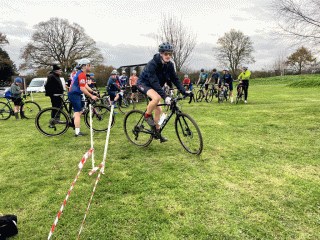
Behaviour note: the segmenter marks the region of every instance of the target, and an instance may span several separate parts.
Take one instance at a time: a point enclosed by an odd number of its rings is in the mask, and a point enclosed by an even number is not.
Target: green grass
[[[123,115],[117,114],[115,125],[111,131],[105,174],[101,175],[80,239],[320,239],[320,192],[319,111],[320,97],[318,88],[291,88],[270,78],[270,84],[250,81],[248,104],[232,104],[228,103],[218,104],[216,99],[211,103],[182,103],[182,109],[194,118],[201,130],[204,140],[204,149],[201,156],[193,156],[184,151],[175,134],[172,120],[163,133],[170,141],[162,144],[155,140],[146,148],[139,148],[130,144],[123,133]],[[90,137],[76,138],[72,129],[62,136],[51,138],[41,135],[36,129],[33,120],[17,121],[12,118],[0,122],[1,147],[0,166],[0,190],[1,194],[0,211],[4,214],[17,214],[19,233],[14,239],[46,239],[57,214],[78,171],[78,165],[83,155],[90,147]],[[92,166],[89,158],[69,198],[51,239],[76,239],[98,174],[91,176],[87,174]],[[94,133],[96,162],[102,162],[106,133]],[[49,106],[49,99],[40,94],[34,97],[42,107]],[[81,131],[89,132],[82,119]],[[286,84],[295,80],[285,78]]]

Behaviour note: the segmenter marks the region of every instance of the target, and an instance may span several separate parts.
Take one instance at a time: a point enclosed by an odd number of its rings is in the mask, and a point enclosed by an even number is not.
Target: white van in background
[[[47,81],[47,78],[34,78],[32,80],[27,88],[27,92],[45,92],[45,85]],[[60,79],[62,83],[64,89],[65,91],[65,82],[64,78],[61,77]]]

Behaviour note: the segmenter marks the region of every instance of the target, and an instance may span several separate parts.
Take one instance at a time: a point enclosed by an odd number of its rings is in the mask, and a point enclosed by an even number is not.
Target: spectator
[[[14,83],[11,85],[10,90],[12,94],[11,98],[14,103],[15,107],[14,111],[14,115],[16,119],[16,120],[20,120],[19,117],[18,113],[19,111],[19,107],[21,107],[20,109],[20,113],[21,119],[26,118],[24,114],[24,108],[21,96],[21,93],[24,91],[20,89],[20,85],[22,84],[22,79],[20,78],[15,78]]]

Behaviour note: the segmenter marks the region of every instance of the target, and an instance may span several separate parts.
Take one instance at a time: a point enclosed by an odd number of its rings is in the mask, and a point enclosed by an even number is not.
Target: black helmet
[[[213,71],[214,72],[218,71],[214,68]]]
[[[159,52],[173,52],[173,47],[170,43],[166,42],[167,43],[163,43],[159,45]]]

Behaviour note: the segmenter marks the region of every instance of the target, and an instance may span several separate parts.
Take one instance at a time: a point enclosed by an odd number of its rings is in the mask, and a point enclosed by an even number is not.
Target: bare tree
[[[312,43],[318,45],[320,37],[320,0],[275,0],[272,4],[275,10],[275,16],[278,21],[278,24],[281,30],[282,35],[292,37],[300,42],[307,42],[308,44]]]
[[[164,16],[160,27],[159,34],[157,37],[159,43],[168,42],[172,44],[174,48],[172,59],[175,64],[177,72],[180,72],[183,66],[187,65],[190,60],[190,57],[195,47],[196,43],[196,37],[187,31],[187,30],[183,25],[181,20],[177,20],[176,18],[172,17],[166,18],[168,17]]]
[[[64,72],[70,72],[76,64],[76,60],[83,58],[89,58],[99,63],[104,61],[99,49],[96,46],[95,41],[85,34],[85,30],[79,25],[75,23],[71,24],[65,19],[52,18],[48,21],[42,22],[34,26],[36,30],[31,39],[31,43],[29,43],[21,50],[21,58],[25,61],[20,67],[20,69],[36,69],[40,67],[46,67],[58,63]]]
[[[252,55],[253,51],[254,51],[253,44],[249,36],[244,36],[243,32],[232,29],[229,33],[225,33],[224,36],[219,38],[217,42],[218,47],[214,47],[214,51],[217,53],[216,56],[217,60],[226,66],[229,66],[232,74],[236,74],[236,72],[241,64],[246,64],[253,63],[254,59]]]

